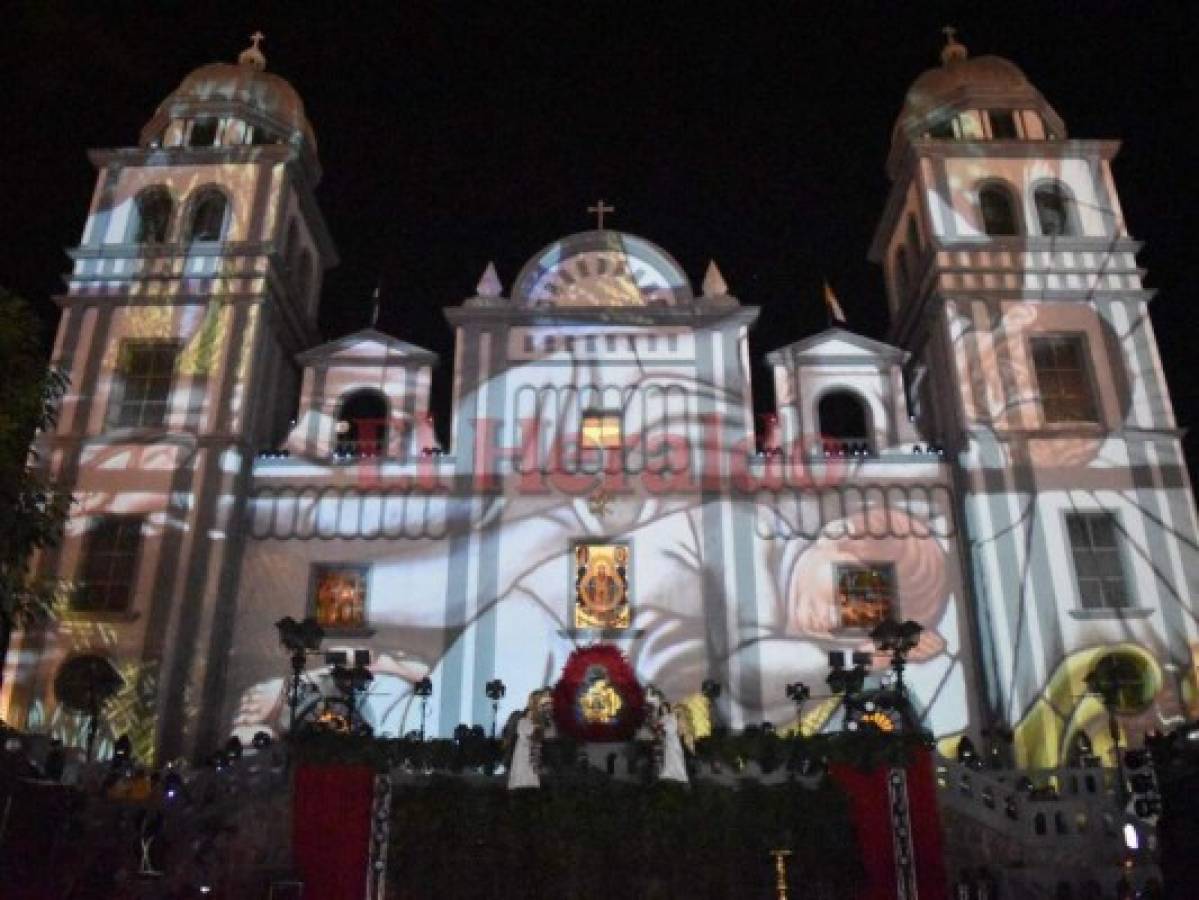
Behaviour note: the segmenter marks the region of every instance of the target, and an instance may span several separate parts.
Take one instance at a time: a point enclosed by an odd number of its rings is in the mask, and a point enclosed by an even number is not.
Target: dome
[[[541,250],[523,267],[514,284],[513,301],[520,307],[619,307],[642,306],[659,307],[689,304],[694,300],[691,287],[680,265],[660,247],[636,235],[610,230],[594,230],[573,235],[554,242]]]
[[[297,92],[286,79],[265,70],[265,58],[257,46],[262,35],[255,35],[254,45],[241,53],[237,63],[212,63],[199,67],[186,76],[179,85],[159,106],[154,117],[143,133],[143,138],[159,130],[166,120],[206,111],[219,112],[223,106],[237,105],[247,107],[267,124],[274,126],[288,135],[300,132],[315,153],[316,145],[315,134],[305,114],[303,104]]]
[[[919,76],[907,91],[903,107],[896,123],[894,136],[897,140],[902,133],[912,137],[923,132],[949,109],[982,108],[994,107],[1036,109],[1056,124],[1061,125],[1057,115],[1017,65],[1000,56],[990,55],[968,58],[966,48],[955,40],[949,29],[948,41],[941,54],[942,65],[927,70]]]

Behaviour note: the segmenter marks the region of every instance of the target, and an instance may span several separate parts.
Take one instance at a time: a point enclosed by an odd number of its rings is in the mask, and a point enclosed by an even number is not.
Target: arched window
[[[818,407],[819,426],[826,454],[841,455],[870,455],[872,448],[867,412],[864,403],[856,393],[848,390],[836,390],[828,392],[820,399]]]
[[[215,188],[208,188],[198,195],[193,204],[187,238],[194,242],[212,242],[221,240],[224,235],[228,211],[228,203],[224,194]]]
[[[1019,234],[1015,207],[1011,191],[1002,185],[992,183],[985,186],[979,190],[979,202],[985,234],[993,236],[1013,236]]]
[[[135,222],[132,234],[134,243],[145,244],[157,244],[166,242],[172,210],[172,202],[169,191],[162,187],[151,187],[141,192],[135,200],[134,209]]]
[[[1059,182],[1054,181],[1038,186],[1034,192],[1034,200],[1041,234],[1049,236],[1070,236],[1076,233],[1072,210],[1072,201],[1066,187]]]
[[[388,408],[387,401],[380,391],[372,389],[363,389],[353,392],[344,398],[339,409],[336,426],[335,454],[339,456],[360,457],[377,457],[386,455]]]
[[[214,145],[218,128],[219,120],[211,118],[206,118],[193,121],[189,143],[192,147],[210,147]]]

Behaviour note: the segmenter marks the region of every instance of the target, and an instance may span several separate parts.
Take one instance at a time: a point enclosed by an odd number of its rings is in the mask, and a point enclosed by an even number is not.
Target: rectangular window
[[[1121,609],[1131,606],[1125,577],[1116,516],[1109,512],[1073,513],[1067,515],[1066,522],[1082,609]]]
[[[179,349],[177,343],[160,341],[132,341],[122,344],[113,392],[110,422],[117,427],[159,427],[165,424],[169,404],[174,371]]]
[[[836,601],[840,628],[869,631],[885,620],[893,617],[897,607],[894,565],[866,563],[855,565],[837,565],[836,570]]]
[[[369,567],[354,565],[319,565],[314,567],[314,594],[315,616],[322,628],[333,630],[363,628],[367,626],[366,610]]]
[[[573,619],[573,628],[627,629],[631,622],[629,591],[630,557],[631,549],[628,544],[576,543],[573,548],[575,571],[575,597]]]
[[[1098,423],[1096,405],[1087,363],[1087,349],[1084,334],[1065,334],[1030,338],[1031,352],[1043,411],[1046,423]]]
[[[609,412],[588,412],[583,414],[580,436],[580,448],[618,449],[622,446],[621,423],[621,413]]]
[[[990,121],[992,139],[1001,140],[1018,138],[1014,113],[1009,110],[992,110],[987,113]]]
[[[128,610],[131,603],[141,542],[142,518],[137,516],[118,515],[101,517],[93,521],[84,539],[84,548],[80,575],[81,585],[72,598],[72,608],[80,611],[121,612]]]

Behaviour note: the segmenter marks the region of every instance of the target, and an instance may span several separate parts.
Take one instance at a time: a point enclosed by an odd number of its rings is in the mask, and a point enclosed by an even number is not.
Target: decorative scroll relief
[[[605,307],[673,304],[674,292],[666,276],[648,263],[619,251],[601,250],[581,253],[566,258],[540,272],[527,297],[534,303],[560,306]]]

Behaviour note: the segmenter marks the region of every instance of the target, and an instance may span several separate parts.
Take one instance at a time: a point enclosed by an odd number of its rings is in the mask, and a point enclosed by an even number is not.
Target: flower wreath
[[[645,713],[645,693],[626,657],[613,645],[595,644],[574,650],[568,659],[560,679],[553,689],[553,716],[559,731],[579,740],[591,742],[621,741],[630,739],[643,720]]]

